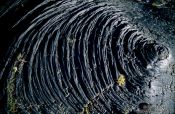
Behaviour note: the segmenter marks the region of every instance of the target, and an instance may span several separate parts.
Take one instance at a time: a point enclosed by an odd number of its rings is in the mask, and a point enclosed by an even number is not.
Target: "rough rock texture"
[[[41,0],[35,2],[27,0],[19,0],[15,1],[1,1],[0,10],[0,29],[1,37],[0,41],[1,49],[1,61],[0,68],[1,72],[0,76],[2,84],[0,98],[3,112],[18,111],[22,113],[26,113],[30,112],[35,113],[59,113],[57,112],[76,113],[80,112],[89,113],[124,113],[132,111],[140,113],[149,110],[151,114],[175,114],[175,102],[175,63],[174,59],[175,51],[175,11],[172,3],[167,5],[172,8],[155,7],[143,1],[125,0],[89,0],[89,8],[96,5],[99,7],[89,12],[89,17],[87,11],[79,13],[80,17],[77,17],[73,14],[66,13],[68,18],[61,20],[61,22],[67,21],[64,25],[65,29],[58,31],[62,34],[59,36],[52,31],[52,28],[56,31],[53,25],[54,21],[47,25],[45,21],[41,23],[44,18],[44,14],[37,18],[36,17],[49,9],[42,10],[46,7],[53,5],[51,9],[57,6],[55,1],[47,1],[48,5],[44,6],[41,10],[32,11],[31,15],[27,13],[43,1]],[[97,34],[95,36],[86,31],[86,27],[91,21],[87,23],[82,22],[83,27],[77,25],[82,20],[90,17],[100,6],[104,14],[104,21],[100,21],[102,24],[95,20],[91,26],[87,26],[87,30]],[[64,13],[65,9],[75,8],[84,0],[79,0],[78,4],[71,3],[62,8],[64,11],[54,10],[48,13],[52,15],[56,12],[59,12],[58,15]],[[28,47],[28,43],[34,46],[36,42],[40,42],[36,39],[43,38],[44,45],[42,44],[37,50]],[[54,46],[58,45],[49,39],[54,36],[56,42],[59,38],[64,40],[59,41],[58,49],[60,53],[56,53]],[[141,40],[138,44],[134,44],[134,48],[128,45],[133,43],[132,39],[139,37],[138,39],[149,38],[145,40]],[[41,33],[47,33],[48,37],[38,36],[37,38],[34,33],[39,31]],[[112,19],[122,23],[120,27],[115,23],[110,23],[105,20]],[[76,25],[67,24],[72,16],[76,18],[71,20]],[[79,51],[74,50],[77,44],[81,44]],[[17,39],[13,45],[9,46],[14,39]],[[81,32],[87,36],[78,36]],[[125,49],[130,53],[126,56]],[[113,16],[119,16],[122,15],[121,19]],[[80,33],[74,31],[82,29]],[[116,39],[121,39],[112,41],[109,38]],[[72,26],[76,26],[76,29],[71,29]],[[100,1],[105,2],[105,4],[100,4]],[[138,36],[135,34],[141,34],[143,37]],[[24,19],[20,18],[27,14]],[[55,22],[63,17],[60,16]],[[121,30],[122,35],[117,33]],[[130,44],[125,45],[127,40]],[[14,95],[11,90],[15,89]],[[35,42],[31,42],[32,37]],[[104,43],[99,43],[101,39]],[[57,66],[53,62],[58,62]],[[142,102],[146,103],[142,107]],[[54,58],[59,57],[58,61]],[[98,14],[95,18],[98,20]],[[117,47],[111,47],[110,44]],[[73,59],[67,59],[68,56]],[[110,26],[105,25],[107,22]],[[86,49],[87,46],[92,48]],[[88,7],[85,5],[84,7],[88,9]],[[34,23],[32,27],[30,23]],[[7,50],[9,52],[6,57]],[[99,79],[95,79],[97,75]],[[51,28],[50,31],[46,28]],[[72,31],[70,36],[69,31]],[[115,41],[119,43],[116,45]],[[75,55],[71,54],[72,51]],[[74,10],[78,12],[76,8]],[[119,13],[116,13],[117,9]],[[130,26],[124,26],[128,24]],[[35,29],[37,31],[31,31]],[[132,32],[126,32],[127,30]],[[95,68],[95,62],[97,65]],[[18,40],[20,38],[23,40]]]

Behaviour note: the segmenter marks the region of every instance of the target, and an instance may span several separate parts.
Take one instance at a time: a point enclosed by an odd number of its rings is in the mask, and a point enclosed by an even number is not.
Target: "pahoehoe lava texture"
[[[165,59],[169,56],[169,49],[163,45],[158,43],[150,38],[145,38],[144,35],[127,22],[127,18],[125,18],[125,11],[122,11],[120,7],[104,2],[78,2],[70,0],[65,0],[63,1],[46,1],[40,4],[24,16],[13,28],[17,27],[27,21],[28,22],[27,29],[22,32],[14,42],[9,50],[9,54],[5,66],[0,75],[1,78],[8,76],[8,80],[15,75],[15,89],[13,92],[13,96],[17,102],[18,111],[22,113],[32,112],[37,113],[41,112],[51,114],[51,112],[56,113],[64,112],[69,113],[75,113],[82,112],[88,109],[92,113],[111,113],[117,110],[123,113],[127,110],[131,110],[138,106],[139,103],[144,102],[144,97],[150,97],[145,94],[145,89],[149,85],[149,81],[152,77],[152,73],[156,71],[155,67],[158,62]],[[119,86],[116,81],[122,73],[127,81],[123,86]],[[14,67],[18,69],[14,74]]]

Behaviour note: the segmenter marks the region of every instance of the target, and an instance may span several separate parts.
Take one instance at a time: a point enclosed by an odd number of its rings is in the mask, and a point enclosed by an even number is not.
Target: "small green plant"
[[[126,80],[124,75],[122,74],[120,74],[118,79],[116,81],[119,86],[124,86],[126,84]]]
[[[23,58],[22,54],[21,53],[19,54],[18,55],[14,64],[14,65],[11,70],[11,75],[9,76],[12,76],[8,79],[7,80],[7,103],[8,111],[13,113],[17,112],[17,97],[15,91],[16,93],[16,84],[17,76],[21,71],[25,62],[26,62]]]
[[[85,105],[81,114],[90,114],[89,107],[88,105]]]
[[[7,80],[7,105],[9,112],[17,112],[17,101],[14,95],[15,95],[15,91],[16,85],[15,86],[16,82],[15,84],[16,81],[16,77],[17,67],[13,67],[12,70],[12,74],[10,78],[10,79]]]

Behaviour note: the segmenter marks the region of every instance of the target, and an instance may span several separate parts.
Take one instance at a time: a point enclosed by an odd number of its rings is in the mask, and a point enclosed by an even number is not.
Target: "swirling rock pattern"
[[[169,49],[165,46],[149,38],[145,38],[141,32],[133,28],[133,25],[129,24],[125,12],[119,6],[115,6],[109,3],[105,2],[79,1],[66,0],[64,1],[46,1],[40,4],[28,13],[16,23],[15,27],[27,21],[29,24],[26,30],[24,30],[14,42],[9,50],[9,56],[7,59],[5,66],[0,75],[1,77],[8,76],[7,93],[8,98],[7,103],[13,103],[7,106],[9,111],[17,111],[23,113],[40,113],[44,114],[59,113],[111,113],[126,113],[137,107],[139,103],[145,102],[144,98],[149,96],[146,92],[150,87],[150,82],[159,68],[158,63],[168,58],[169,56]],[[119,84],[119,80],[121,75],[123,78],[123,83]]]

